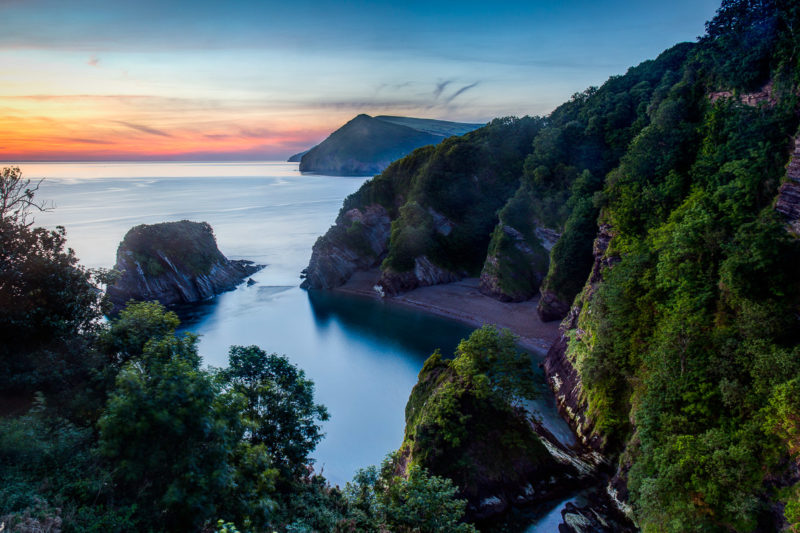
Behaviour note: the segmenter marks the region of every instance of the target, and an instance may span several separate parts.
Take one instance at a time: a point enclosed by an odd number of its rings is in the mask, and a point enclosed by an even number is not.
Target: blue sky
[[[718,1],[502,2],[207,2],[0,0],[0,16],[5,24],[0,39],[0,129],[17,132],[16,137],[0,134],[0,157],[43,159],[132,157],[197,157],[217,153],[221,157],[280,158],[317,141],[357,113],[402,115],[480,122],[499,116],[547,113],[574,93],[601,82],[681,41],[694,41],[718,6]]]

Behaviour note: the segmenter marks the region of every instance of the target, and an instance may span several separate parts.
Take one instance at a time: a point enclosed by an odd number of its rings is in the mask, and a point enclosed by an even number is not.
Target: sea
[[[470,334],[470,327],[442,317],[364,297],[300,289],[300,272],[307,266],[313,244],[333,224],[344,199],[358,189],[368,178],[300,174],[297,163],[273,162],[84,162],[80,163],[19,163],[25,177],[34,181],[43,180],[36,197],[47,202],[52,209],[34,216],[36,226],[67,228],[67,242],[85,267],[110,269],[115,263],[116,249],[128,230],[137,225],[179,220],[206,221],[212,226],[219,248],[228,258],[249,260],[267,266],[252,276],[254,284],[245,284],[205,302],[179,308],[183,330],[200,334],[199,349],[205,365],[224,368],[231,345],[257,345],[267,351],[284,354],[315,383],[315,399],[329,409],[330,420],[322,424],[325,436],[313,453],[315,470],[342,487],[359,468],[377,464],[403,442],[404,408],[425,359],[437,348],[451,355],[459,341]],[[533,407],[549,427],[568,432],[542,379],[543,394]],[[565,501],[543,508],[528,531],[544,531],[558,518]]]

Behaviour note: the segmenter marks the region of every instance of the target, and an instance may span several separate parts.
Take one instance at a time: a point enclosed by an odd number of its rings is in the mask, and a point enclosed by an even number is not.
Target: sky
[[[0,161],[161,160],[280,160],[314,145],[358,113],[386,114],[482,123],[499,116],[544,115],[575,93],[619,74],[679,42],[697,40],[720,0],[663,0],[462,1],[228,1],[0,0]]]

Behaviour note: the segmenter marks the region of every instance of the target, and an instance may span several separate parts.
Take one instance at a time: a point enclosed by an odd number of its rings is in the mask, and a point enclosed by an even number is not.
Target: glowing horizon
[[[401,6],[385,2],[335,2],[300,0],[292,5],[245,1],[227,5],[211,1],[114,3],[83,0],[67,3],[56,0],[5,1],[0,8],[7,29],[0,33],[0,161],[277,160],[311,147],[358,113],[386,114],[480,123],[498,116],[547,113],[574,93],[607,79],[681,41],[694,40],[716,8],[719,0],[677,0],[670,5],[643,6],[634,0],[613,0],[602,3],[579,0],[555,6],[545,2],[512,2],[489,6],[479,2],[407,2]]]

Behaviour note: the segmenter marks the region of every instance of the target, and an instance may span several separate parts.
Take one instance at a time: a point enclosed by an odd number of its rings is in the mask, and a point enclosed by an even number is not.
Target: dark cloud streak
[[[477,86],[480,82],[475,82],[464,86],[459,89],[451,95],[445,99],[447,104],[450,104],[453,100],[467,91]]]
[[[137,131],[148,134],[153,135],[167,137],[172,137],[172,135],[166,132],[157,129],[142,125],[136,124],[131,123],[123,121],[113,121],[116,123]]]

